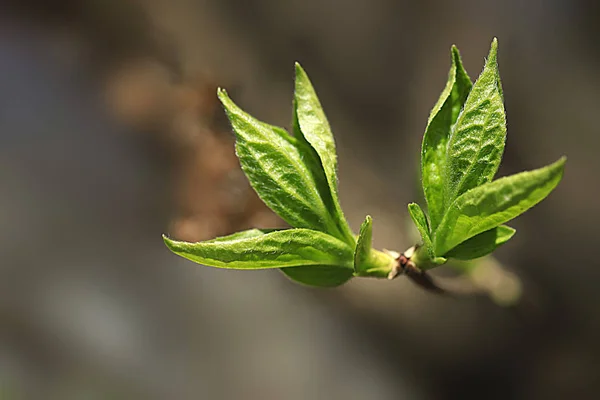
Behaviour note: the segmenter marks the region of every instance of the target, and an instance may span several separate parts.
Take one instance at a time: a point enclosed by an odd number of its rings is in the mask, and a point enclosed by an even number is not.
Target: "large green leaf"
[[[225,108],[236,135],[236,152],[243,170],[260,198],[274,211],[293,227],[313,229],[329,233],[341,239],[345,237],[340,232],[321,196],[318,187],[324,185],[318,182],[319,176],[315,171],[319,168],[318,161],[301,151],[297,145],[297,140],[282,129],[259,121],[243,111],[229,98],[224,90],[219,90],[218,95]]]
[[[552,164],[536,170],[525,172],[499,179],[493,182],[474,188],[458,197],[450,207],[447,212],[434,235],[434,247],[436,255],[443,255],[459,244],[481,233],[496,227],[516,217],[542,200],[557,186],[563,175],[566,159],[564,157]]]
[[[277,230],[266,233],[256,229],[235,234],[212,241],[195,243],[176,241],[163,237],[168,248],[176,254],[200,264],[221,268],[236,269],[256,269],[279,268],[299,266],[312,266],[316,268],[323,266],[333,266],[353,270],[353,249],[347,244],[331,236],[321,232],[305,229],[299,229]]]
[[[423,139],[421,158],[422,183],[433,231],[442,219],[445,211],[445,202],[444,198],[445,184],[446,154],[447,145],[451,130],[457,118],[472,87],[472,83],[462,64],[458,49],[453,45],[452,50],[452,62],[446,85],[437,102],[431,111]]]
[[[296,267],[282,268],[281,271],[289,278],[294,281],[308,286],[325,287],[334,287],[339,286],[345,283],[353,277],[353,271],[346,268],[342,268],[331,266],[305,266],[301,267]]]
[[[505,144],[506,132],[506,121],[497,62],[497,40],[494,38],[486,64],[481,74],[475,83],[453,128],[447,147],[447,157],[445,185],[445,193],[446,209],[453,200],[470,189],[491,181],[498,170]]]
[[[469,260],[482,257],[491,253],[498,247],[508,241],[515,234],[516,230],[510,227],[503,225],[502,225],[479,234],[463,242],[446,253],[444,257],[460,259],[461,260]]]
[[[354,243],[354,236],[346,221],[339,203],[337,171],[337,157],[334,139],[330,126],[315,90],[307,74],[297,62],[295,66],[296,71],[294,105],[294,119],[295,133],[300,141],[304,140],[314,149],[320,159],[328,184],[331,201],[328,205],[338,227],[348,243]],[[323,192],[323,198],[327,197]]]

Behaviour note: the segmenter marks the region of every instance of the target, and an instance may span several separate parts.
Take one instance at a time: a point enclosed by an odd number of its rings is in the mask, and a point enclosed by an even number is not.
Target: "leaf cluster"
[[[450,257],[463,260],[473,259],[487,255],[506,242],[515,234],[515,229],[503,225],[541,201],[556,187],[563,175],[565,157],[546,167],[494,180],[504,151],[506,136],[506,123],[504,99],[497,61],[498,42],[494,39],[482,73],[473,85],[463,66],[458,49],[453,46],[451,51],[452,61],[446,85],[430,114],[423,139],[421,157],[422,186],[427,204],[427,214],[415,203],[409,204],[409,213],[421,236],[426,255],[426,262],[421,262],[423,268],[445,262]]]
[[[398,258],[372,248],[372,219],[367,216],[357,236],[350,229],[339,202],[336,151],[332,131],[311,81],[300,65],[296,64],[291,133],[282,128],[262,122],[245,112],[231,100],[225,90],[219,89],[218,96],[224,107],[236,137],[236,152],[245,175],[262,201],[290,225],[291,229],[265,230],[254,229],[199,243],[187,243],[164,237],[165,244],[176,254],[198,263],[215,267],[247,270],[278,268],[291,279],[307,285],[329,287],[341,285],[354,276],[386,277],[398,264]],[[463,66],[458,49],[452,46],[452,61],[447,83],[429,117],[423,139],[421,155],[422,184],[427,206],[427,213],[416,203],[408,204],[409,213],[421,236],[422,244],[411,258],[412,263],[422,270],[444,263],[449,258],[467,260],[487,255],[512,237],[516,231],[504,224],[544,199],[562,179],[565,158],[546,167],[494,180],[504,151],[506,136],[506,122],[503,93],[497,63],[497,41],[494,40],[482,73],[473,85]]]
[[[394,261],[392,257],[371,248],[372,220],[367,216],[357,239],[352,232],[345,218],[339,202],[336,149],[331,129],[313,86],[301,66],[296,64],[295,90],[292,120],[292,135],[284,129],[260,121],[245,112],[230,99],[225,90],[219,89],[218,94],[236,135],[236,152],[243,170],[252,186],[263,202],[290,225],[292,229],[267,231],[254,229],[201,243],[187,243],[164,238],[166,244],[174,252],[195,262],[221,268],[250,269],[279,268],[290,278],[301,283],[316,286],[338,286],[355,275],[386,276]]]

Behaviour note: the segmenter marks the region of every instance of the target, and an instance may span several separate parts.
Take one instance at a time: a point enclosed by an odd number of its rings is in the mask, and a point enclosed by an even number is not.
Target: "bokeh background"
[[[0,399],[596,399],[600,390],[600,267],[598,260],[599,197],[600,7],[596,0],[477,1],[325,0],[53,0],[3,0],[0,11]],[[447,299],[429,294],[404,279],[389,281],[355,280],[339,289],[321,290],[296,286],[277,271],[242,272],[205,269],[170,254],[162,243],[161,233],[188,240],[202,240],[252,226],[281,226],[281,222],[256,199],[240,171],[233,150],[232,135],[215,96],[216,86],[225,86],[239,104],[259,118],[287,128],[290,122],[294,61],[299,60],[311,75],[335,132],[339,154],[342,204],[355,230],[368,212],[374,217],[375,245],[401,251],[414,243],[407,230],[406,204],[419,198],[418,163],[420,141],[428,114],[446,81],[451,43],[458,44],[472,79],[479,74],[493,36],[497,36],[508,120],[508,139],[501,175],[546,165],[564,154],[569,157],[565,179],[549,198],[514,222],[518,236],[497,252],[497,259],[524,282],[522,300],[510,307],[500,306],[486,295]]]

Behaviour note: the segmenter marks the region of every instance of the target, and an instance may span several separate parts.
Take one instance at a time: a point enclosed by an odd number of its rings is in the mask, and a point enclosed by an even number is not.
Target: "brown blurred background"
[[[596,256],[600,211],[598,207],[600,72],[600,6],[593,0],[518,1],[268,0],[53,0],[0,1],[0,257],[0,399],[596,399],[600,390],[600,268]],[[185,240],[200,240],[253,226],[282,225],[253,195],[233,155],[232,135],[215,96],[216,85],[226,87],[240,105],[263,120],[287,127],[290,121],[294,61],[300,61],[312,77],[335,132],[339,154],[342,204],[355,230],[368,212],[374,217],[376,246],[400,251],[413,244],[407,232],[406,203],[419,199],[418,160],[420,141],[428,114],[446,81],[451,43],[458,44],[472,79],[478,76],[493,36],[500,38],[499,59],[506,99],[509,138],[500,175],[543,166],[566,154],[569,158],[565,180],[547,200],[514,222],[519,234],[496,255],[525,282],[523,299],[514,307],[500,307],[484,296],[450,299],[428,294],[405,280],[385,281],[355,280],[339,289],[321,290],[295,286],[276,270],[251,273],[202,268],[168,253],[160,237],[163,232]]]

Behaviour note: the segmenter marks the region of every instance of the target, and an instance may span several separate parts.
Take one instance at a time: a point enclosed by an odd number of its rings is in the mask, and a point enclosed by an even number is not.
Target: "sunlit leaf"
[[[445,210],[445,185],[446,155],[447,145],[451,130],[457,118],[472,87],[472,83],[462,64],[458,49],[453,45],[452,50],[452,62],[446,85],[437,102],[431,111],[423,139],[421,158],[422,184],[428,207],[428,211],[433,231],[442,219]]]
[[[330,126],[315,90],[307,74],[297,62],[296,69],[294,107],[294,132],[299,141],[305,141],[317,154],[321,162],[329,187],[328,195],[324,194],[325,202],[334,218],[336,224],[348,243],[354,243],[354,236],[346,221],[339,202],[337,170],[337,158],[334,138]]]
[[[434,237],[434,245],[435,253],[442,255],[461,243],[481,233],[496,227],[516,217],[544,199],[558,184],[562,178],[566,161],[564,157],[551,165],[535,170],[512,175],[472,189],[456,199],[449,209],[437,230]]]
[[[297,145],[297,140],[282,129],[259,121],[243,111],[229,98],[224,90],[219,90],[219,97],[224,106],[236,136],[236,152],[243,170],[260,198],[274,211],[293,227],[313,229],[329,233],[341,239],[345,237],[340,232],[321,196],[318,188],[324,184],[319,182],[318,161],[305,154]]]
[[[197,263],[213,267],[235,269],[256,269],[279,268],[299,266],[335,266],[353,271],[353,249],[347,244],[331,236],[321,232],[304,229],[275,230],[265,233],[256,229],[247,232],[235,234],[212,241],[195,243],[177,241],[164,237],[164,241],[171,251],[181,256]]]
[[[502,225],[479,234],[461,243],[446,253],[444,256],[448,258],[454,258],[462,260],[469,260],[482,257],[491,253],[497,248],[512,238],[516,231],[515,229],[504,225]]]
[[[445,174],[445,182],[446,188],[444,197],[447,208],[454,199],[469,190],[492,180],[498,169],[504,149],[506,134],[506,121],[497,62],[497,40],[494,39],[486,64],[481,74],[475,83],[453,128],[447,146],[447,160]]]

